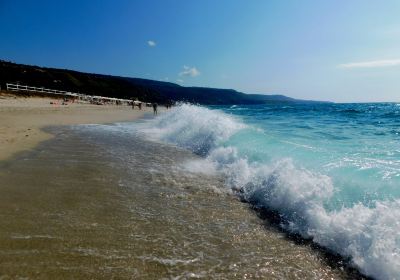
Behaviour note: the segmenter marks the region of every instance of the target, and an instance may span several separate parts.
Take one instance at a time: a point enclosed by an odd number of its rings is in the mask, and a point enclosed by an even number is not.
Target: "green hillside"
[[[246,94],[230,89],[202,88],[203,87],[185,87],[172,83],[152,80],[105,75],[86,73],[63,69],[48,68],[42,67],[19,64],[0,60],[0,84],[3,89],[6,83],[18,83],[25,85],[82,93],[92,95],[96,95],[128,99],[136,98],[148,102],[156,102],[162,104],[171,101],[182,101],[207,105],[251,104],[258,104],[268,102],[301,102],[301,100],[294,99],[281,95],[264,95]]]

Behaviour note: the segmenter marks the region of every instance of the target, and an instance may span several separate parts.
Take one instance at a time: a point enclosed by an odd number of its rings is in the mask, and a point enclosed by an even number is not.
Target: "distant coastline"
[[[0,86],[4,90],[6,83],[15,83],[26,84],[30,86],[43,87],[67,91],[86,93],[86,94],[128,99],[137,99],[149,102],[156,102],[162,104],[166,104],[170,102],[187,102],[206,105],[260,104],[275,102],[302,103],[318,102],[319,103],[324,101],[301,100],[278,94],[269,95],[259,94],[247,94],[231,89],[223,89],[200,87],[186,87],[172,83],[153,80],[87,73],[64,69],[51,68],[20,64],[6,61],[0,59]]]

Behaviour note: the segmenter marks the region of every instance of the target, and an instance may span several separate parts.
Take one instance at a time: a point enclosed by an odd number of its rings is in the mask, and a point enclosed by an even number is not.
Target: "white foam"
[[[238,130],[244,127],[233,118],[219,112],[208,110],[208,109],[192,105],[183,104],[151,121],[151,125],[143,128],[143,131],[152,138],[175,144],[182,147],[187,148],[196,153],[202,155],[206,155],[211,149],[215,148],[218,144],[227,139]]]
[[[335,191],[331,178],[325,175],[313,172],[295,165],[291,159],[282,159],[274,163],[266,164],[251,162],[244,156],[239,156],[237,148],[225,145],[230,137],[245,127],[236,119],[221,112],[191,105],[181,105],[147,124],[142,129],[145,133],[154,139],[169,142],[181,147],[187,148],[196,153],[204,156],[204,162],[193,162],[187,165],[191,172],[212,172],[217,171],[225,174],[227,187],[241,189],[243,198],[252,203],[279,212],[286,222],[282,225],[286,230],[298,233],[307,238],[312,238],[315,242],[332,250],[346,257],[351,257],[352,262],[361,272],[379,279],[398,279],[400,272],[400,200],[375,202],[370,208],[360,204],[334,211],[328,211],[324,206],[333,196]]]

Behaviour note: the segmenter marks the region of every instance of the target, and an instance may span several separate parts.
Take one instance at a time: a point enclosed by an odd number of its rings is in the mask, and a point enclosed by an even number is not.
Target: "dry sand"
[[[75,103],[70,103],[67,105],[61,105],[61,99],[57,99],[38,97],[21,97],[10,94],[0,93],[0,160],[4,160],[21,151],[27,150],[32,148],[42,141],[50,138],[53,136],[40,129],[46,126],[57,125],[88,124],[93,123],[108,123],[124,121],[131,121],[141,117],[147,112],[152,112],[151,108],[144,108],[140,111],[136,108],[134,110],[129,106],[79,104]],[[51,103],[57,102],[57,105]]]

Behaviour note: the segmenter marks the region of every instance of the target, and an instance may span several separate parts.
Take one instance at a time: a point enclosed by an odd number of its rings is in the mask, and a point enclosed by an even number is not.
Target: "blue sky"
[[[297,98],[345,102],[368,101],[400,101],[400,1],[394,0],[379,1],[355,0],[310,1],[260,0],[245,1],[187,0],[100,1],[76,0],[62,1],[38,0],[34,1],[0,0],[0,59],[35,65],[65,68],[89,72],[164,80],[187,86],[200,86],[224,88],[231,88],[248,93],[278,93]]]

